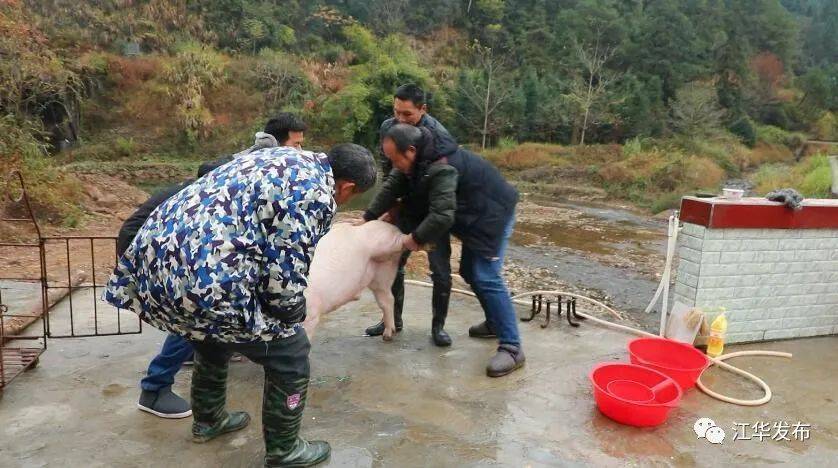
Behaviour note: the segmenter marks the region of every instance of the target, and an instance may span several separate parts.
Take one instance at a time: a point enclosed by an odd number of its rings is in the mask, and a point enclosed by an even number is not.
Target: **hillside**
[[[306,145],[314,149],[349,140],[374,148],[378,124],[389,115],[392,90],[401,83],[415,82],[434,92],[431,110],[461,142],[487,155],[524,188],[550,194],[627,200],[653,212],[671,206],[684,191],[714,190],[727,181],[745,179],[758,193],[783,185],[796,187],[809,196],[827,196],[829,181],[823,149],[806,140],[838,140],[838,40],[832,32],[838,24],[838,0],[658,1],[574,0],[283,1],[251,0],[90,0],[81,3],[68,0],[0,0],[0,159],[4,168],[23,169],[42,214],[55,223],[77,224],[85,211],[83,183],[75,174],[97,172],[120,176],[142,186],[183,178],[201,161],[243,148],[268,116],[283,109],[301,113],[309,125]]]

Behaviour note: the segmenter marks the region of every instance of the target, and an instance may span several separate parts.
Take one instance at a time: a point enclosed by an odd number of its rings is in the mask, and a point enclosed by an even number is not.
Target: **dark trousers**
[[[310,344],[304,330],[300,328],[293,336],[272,341],[237,344],[206,342],[193,342],[195,353],[195,365],[193,373],[191,399],[194,420],[199,423],[215,424],[226,418],[226,385],[229,359],[234,352],[240,353],[253,362],[263,366],[265,374],[262,415],[264,440],[267,456],[285,456],[295,445],[301,425],[310,375],[309,356]]]
[[[443,326],[447,314],[452,284],[450,259],[451,255],[450,234],[445,234],[437,240],[434,249],[427,253],[430,266],[433,289],[432,303],[433,325]],[[402,314],[404,302],[404,284],[405,272],[404,267],[412,251],[405,251],[400,260],[398,272],[391,289],[394,297],[394,315],[398,324],[402,323]]]

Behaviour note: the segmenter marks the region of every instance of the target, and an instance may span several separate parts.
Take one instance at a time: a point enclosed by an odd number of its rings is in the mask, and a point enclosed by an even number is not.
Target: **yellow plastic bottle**
[[[713,357],[717,357],[722,354],[724,346],[724,341],[728,323],[725,315],[725,311],[723,308],[721,312],[711,323],[711,333],[708,340],[707,355]]]

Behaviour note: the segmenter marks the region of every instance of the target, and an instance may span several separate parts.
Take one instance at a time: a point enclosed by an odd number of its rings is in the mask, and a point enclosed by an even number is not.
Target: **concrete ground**
[[[312,384],[302,432],[305,437],[329,439],[334,449],[329,467],[557,466],[674,466],[789,463],[798,466],[833,466],[838,458],[838,413],[835,390],[838,379],[838,336],[734,347],[790,351],[796,355],[792,361],[775,358],[743,358],[733,362],[764,378],[776,393],[773,402],[750,409],[716,401],[691,389],[665,425],[647,430],[618,425],[600,414],[593,403],[587,373],[596,362],[628,359],[624,347],[631,337],[590,324],[572,330],[565,322],[553,322],[548,329],[541,329],[536,322],[520,323],[528,359],[526,368],[505,378],[491,379],[484,376],[484,365],[494,350],[493,342],[467,338],[467,327],[483,318],[478,304],[470,298],[454,298],[447,328],[454,338],[453,348],[434,348],[429,339],[429,290],[409,288],[405,330],[391,343],[360,336],[364,327],[380,318],[370,295],[329,316],[312,341]],[[248,362],[232,363],[228,389],[228,408],[248,410],[254,418],[249,428],[203,445],[193,444],[189,436],[191,420],[163,420],[136,410],[137,383],[165,335],[146,326],[140,335],[52,340],[38,367],[15,379],[0,398],[0,466],[97,466],[261,467],[263,452],[260,417],[262,370]],[[735,423],[810,423],[810,437],[806,441],[732,440]],[[708,385],[743,398],[758,398],[759,389],[715,369],[704,379]],[[695,435],[692,424],[700,417],[711,418],[729,434],[723,445],[713,445]],[[188,396],[191,369],[181,371],[174,390]]]

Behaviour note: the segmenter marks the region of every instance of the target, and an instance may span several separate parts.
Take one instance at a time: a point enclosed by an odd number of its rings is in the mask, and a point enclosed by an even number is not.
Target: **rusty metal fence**
[[[129,311],[118,309],[100,300],[101,292],[117,260],[116,249],[116,238],[112,236],[66,236],[44,235],[34,214],[22,175],[15,171],[7,179],[5,188],[9,202],[15,207],[17,215],[0,219],[8,225],[22,226],[22,232],[15,230],[11,239],[0,239],[0,391],[22,372],[37,365],[39,357],[47,348],[47,338],[78,338],[142,333],[142,324],[138,317]]]

